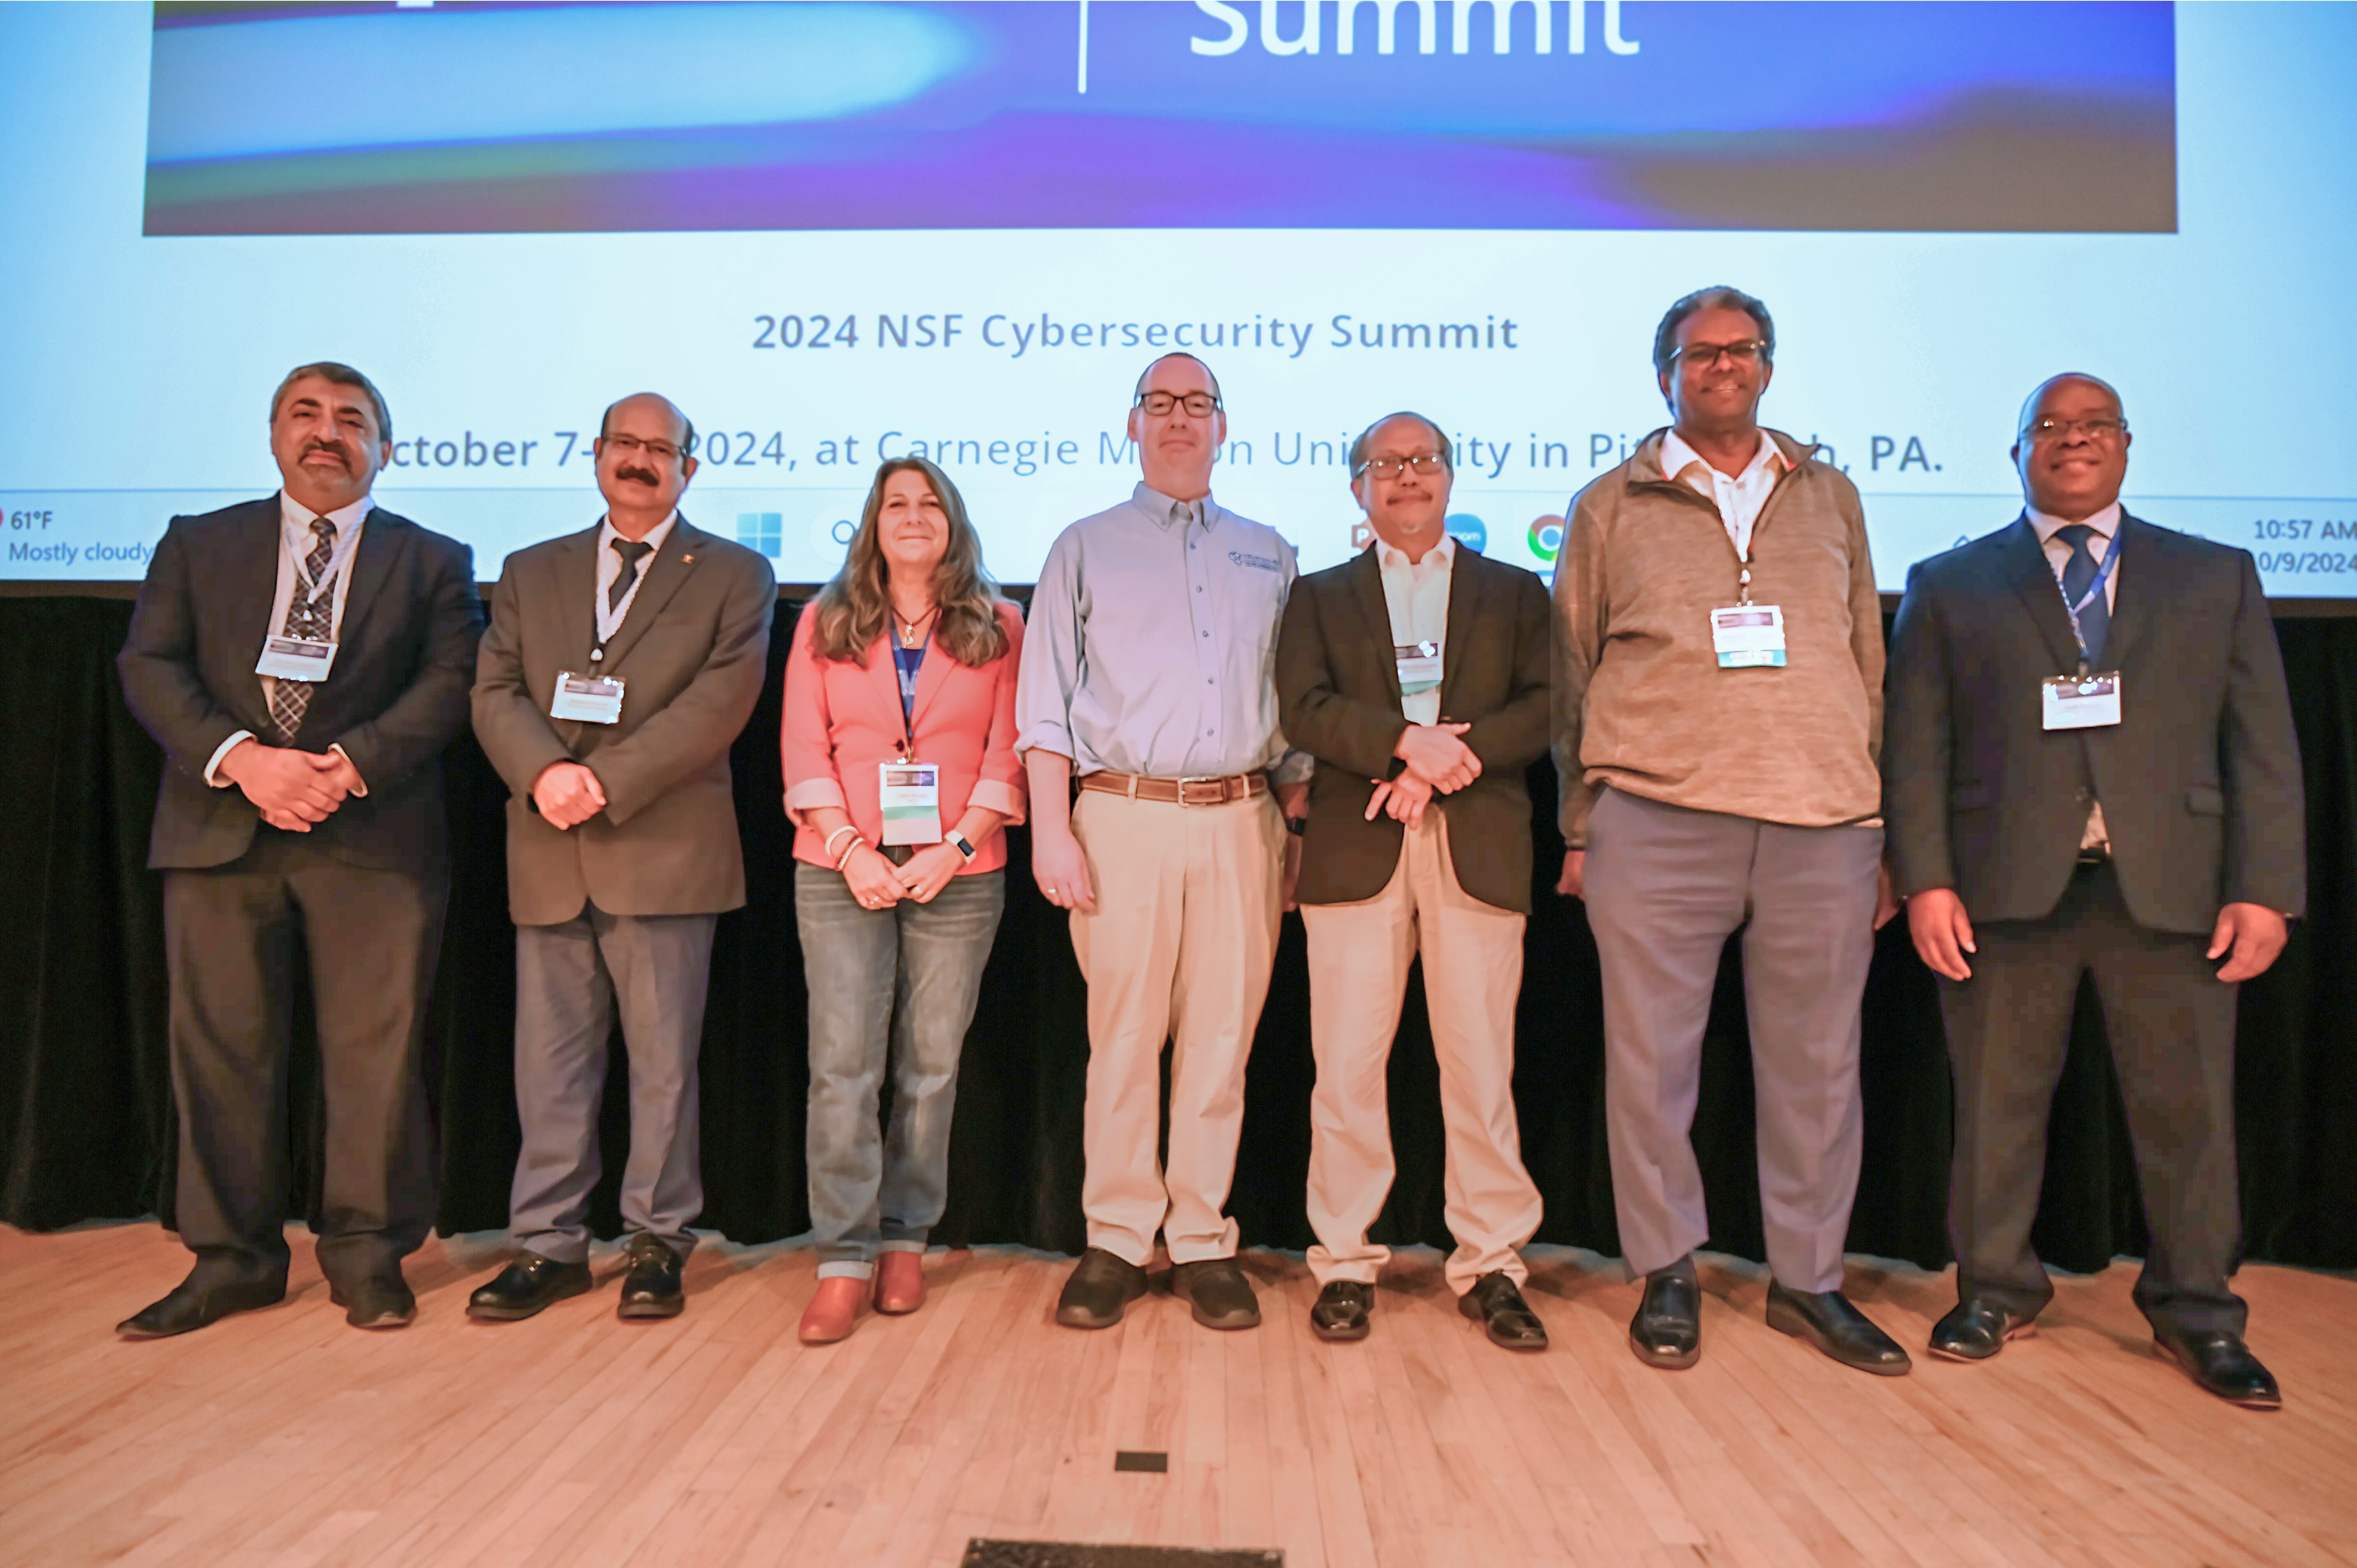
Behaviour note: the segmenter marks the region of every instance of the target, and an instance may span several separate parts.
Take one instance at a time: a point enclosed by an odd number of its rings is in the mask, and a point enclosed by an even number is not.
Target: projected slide
[[[8,578],[135,579],[167,517],[269,491],[265,400],[285,368],[324,357],[361,365],[391,400],[395,453],[378,500],[472,543],[486,579],[511,549],[597,520],[587,447],[606,403],[650,388],[686,408],[704,438],[687,514],[767,553],[789,584],[831,575],[877,458],[929,454],[962,486],[997,576],[1028,582],[1061,526],[1125,495],[1136,476],[1123,422],[1135,377],[1158,351],[1193,350],[1220,375],[1231,420],[1216,493],[1329,565],[1361,543],[1343,457],[1352,434],[1384,412],[1417,408],[1458,437],[1453,529],[1491,556],[1548,572],[1569,497],[1665,418],[1648,359],[1654,323],[1676,295],[1723,281],[1764,297],[1780,345],[1763,417],[1846,467],[1866,495],[1879,579],[1896,589],[1912,561],[2008,521],[2019,504],[2007,453],[2022,394],[2053,371],[2084,369],[2122,386],[2134,437],[2128,504],[2151,520],[2253,548],[2271,594],[2357,597],[2357,491],[2340,434],[2357,425],[2344,279],[2357,247],[2357,10],[2346,5],[1679,2],[1675,0],[1007,0],[980,4],[385,4],[0,6],[0,55],[17,67],[0,103],[0,501]]]

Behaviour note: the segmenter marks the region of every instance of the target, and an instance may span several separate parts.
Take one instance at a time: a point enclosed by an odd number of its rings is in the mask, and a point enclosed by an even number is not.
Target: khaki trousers
[[[1174,1263],[1230,1257],[1237,1248],[1237,1227],[1222,1213],[1231,1188],[1242,1119],[1245,1064],[1267,988],[1279,927],[1284,826],[1271,795],[1211,807],[1191,807],[1082,791],[1073,810],[1073,830],[1085,855],[1098,909],[1071,917],[1074,948],[1089,989],[1090,1059],[1086,1090],[1082,1200],[1088,1243],[1145,1267],[1161,1230]],[[1173,1046],[1167,1170],[1157,1156],[1160,1122],[1160,1053],[1167,1038]]]
[[[1534,1235],[1542,1216],[1542,1199],[1521,1160],[1512,1080],[1525,917],[1475,900],[1460,888],[1450,859],[1445,821],[1437,806],[1405,836],[1400,862],[1382,893],[1361,902],[1301,907],[1307,931],[1317,1078],[1311,1103],[1312,1142],[1307,1196],[1308,1215],[1318,1240],[1307,1259],[1319,1286],[1337,1280],[1372,1283],[1390,1251],[1366,1239],[1395,1178],[1387,1103],[1387,1066],[1412,960],[1422,953],[1429,1020],[1436,1048],[1446,1140],[1445,1217],[1458,1245],[1445,1266],[1446,1282],[1461,1296],[1482,1274],[1501,1271],[1519,1283],[1528,1276],[1517,1251]]]

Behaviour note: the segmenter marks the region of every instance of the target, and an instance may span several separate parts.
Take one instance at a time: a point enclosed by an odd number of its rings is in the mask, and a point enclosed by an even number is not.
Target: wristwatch
[[[1296,836],[1302,836],[1306,834],[1308,821],[1307,816],[1290,817],[1284,819],[1288,832]]]
[[[945,841],[959,853],[964,862],[970,864],[975,859],[978,853],[974,844],[954,829],[945,834]]]

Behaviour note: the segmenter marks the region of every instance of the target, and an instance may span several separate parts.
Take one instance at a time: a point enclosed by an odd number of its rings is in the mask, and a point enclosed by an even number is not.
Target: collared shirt
[[[651,547],[639,561],[636,576],[619,605],[608,607],[608,593],[622,573],[622,556],[614,547],[615,542],[626,538],[614,529],[609,518],[601,521],[597,547],[597,572],[594,602],[595,623],[598,643],[608,642],[622,625],[660,551],[680,517],[676,510],[660,524],[647,532],[640,542]]]
[[[1413,564],[1402,550],[1378,539],[1375,545],[1394,646],[1428,642],[1445,648],[1448,626],[1448,609],[1456,546],[1452,538],[1444,532],[1441,541]],[[1412,723],[1425,726],[1438,723],[1440,694],[1437,684],[1422,692],[1402,694],[1403,714]]]
[[[1211,499],[1182,502],[1139,483],[1127,501],[1067,527],[1049,551],[1032,601],[1017,687],[1017,751],[1041,748],[1071,757],[1076,775],[1108,769],[1153,778],[1222,777],[1267,768],[1279,785],[1308,778],[1313,764],[1306,753],[1288,751],[1279,727],[1272,667],[1278,623],[1297,570],[1295,551],[1275,530],[1226,510]]]
[[[328,641],[339,641],[340,627],[350,583],[350,568],[367,516],[373,509],[372,497],[365,496],[355,502],[325,514],[317,514],[292,500],[280,491],[281,532],[273,607],[265,636],[282,635],[299,583],[307,597],[316,597],[317,585],[308,580],[303,565],[317,543],[311,525],[316,517],[323,515],[336,526],[336,538],[324,577],[333,583]],[[221,760],[243,740],[257,738],[251,730],[240,730],[227,738],[208,761],[201,776],[214,788],[227,788],[231,782],[216,772]],[[274,695],[276,678],[258,675],[266,711]],[[329,746],[340,756],[345,755],[340,746]],[[365,786],[355,793],[367,795]]]
[[[2057,537],[2060,530],[2072,524],[2069,521],[2042,512],[2033,508],[2025,509],[2059,585],[2072,552],[2071,543]],[[2100,511],[2077,521],[2092,530],[2086,544],[2098,568],[2102,567],[2120,526],[2122,508],[2116,501]],[[2115,567],[2105,578],[2104,590],[2107,609],[2115,608],[2119,575],[2126,567]]]
[[[1752,531],[1760,513],[1778,478],[1791,466],[1763,428],[1755,454],[1738,476],[1726,476],[1696,454],[1673,429],[1664,435],[1660,455],[1664,476],[1683,482],[1715,503],[1740,557],[1748,559]]]
[[[2070,521],[2027,507],[2025,510],[2060,586],[2073,547],[2057,536],[2061,529],[2071,525]],[[2097,513],[2077,521],[2091,529],[2086,546],[2098,567],[2102,566],[2115,539],[2123,510],[2116,501]],[[2082,835],[2082,851],[2108,850],[2109,839],[2099,800],[2093,804]],[[2108,573],[2104,586],[2107,610],[2115,607],[2119,575],[2124,564]]]

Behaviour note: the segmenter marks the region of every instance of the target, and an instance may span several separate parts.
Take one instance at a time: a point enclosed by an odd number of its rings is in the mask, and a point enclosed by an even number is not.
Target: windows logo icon
[[[780,556],[782,549],[782,520],[780,512],[743,512],[737,514],[737,542],[769,559],[775,560]]]

